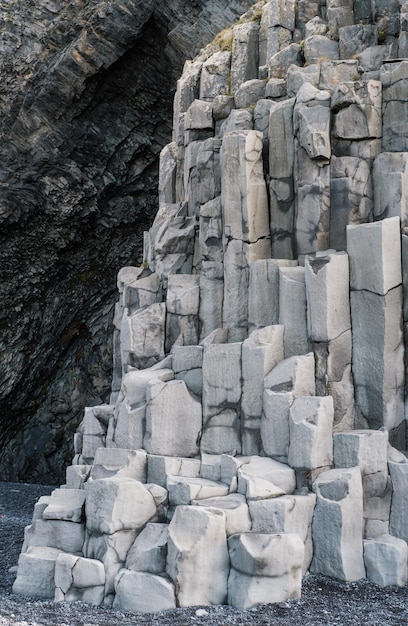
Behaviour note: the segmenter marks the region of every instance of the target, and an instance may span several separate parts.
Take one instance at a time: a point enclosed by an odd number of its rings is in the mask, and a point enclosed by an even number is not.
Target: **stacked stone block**
[[[408,323],[408,249],[406,193],[407,87],[408,47],[406,10],[395,2],[272,0],[258,3],[243,19],[186,65],[175,90],[173,140],[160,154],[158,214],[145,238],[143,266],[123,268],[118,275],[119,300],[114,319],[114,369],[110,404],[87,408],[74,442],[75,455],[64,486],[36,504],[32,524],[27,528],[13,591],[63,601],[81,600],[137,612],[156,612],[181,606],[226,603],[241,609],[300,597],[302,576],[309,570],[349,581],[366,577],[381,585],[406,584],[408,527],[408,463],[406,449],[405,349]]]

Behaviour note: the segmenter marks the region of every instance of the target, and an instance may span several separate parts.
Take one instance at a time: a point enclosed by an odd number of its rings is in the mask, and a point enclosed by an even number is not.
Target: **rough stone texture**
[[[10,4],[0,8],[4,29],[1,42],[3,66],[0,106],[2,122],[1,260],[2,348],[0,394],[3,408],[0,441],[2,456],[0,467],[3,479],[22,479],[63,482],[64,466],[72,455],[69,441],[79,422],[83,407],[109,399],[111,370],[111,320],[114,277],[119,267],[141,261],[142,231],[149,226],[156,210],[158,153],[171,135],[172,91],[183,62],[224,27],[234,22],[252,4],[248,0],[220,1],[215,9],[212,2],[201,0],[194,4],[181,0],[159,4],[129,0],[104,5],[97,0],[80,0],[74,4],[64,0],[50,10],[46,2],[14,4],[10,21]],[[16,446],[25,451],[16,462],[14,455]]]

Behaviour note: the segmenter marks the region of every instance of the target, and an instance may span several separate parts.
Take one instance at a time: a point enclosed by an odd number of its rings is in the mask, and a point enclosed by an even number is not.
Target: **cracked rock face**
[[[112,351],[110,340],[115,275],[120,266],[141,262],[142,231],[149,227],[156,210],[158,154],[170,137],[173,91],[184,61],[248,8],[250,2],[242,0],[210,2],[206,0],[161,2],[131,0],[102,2],[96,0],[17,2],[4,1],[0,8],[3,27],[0,37],[0,241],[0,394],[2,410],[0,433],[0,474],[2,479],[61,482],[64,464],[71,457],[70,441],[85,406],[107,401],[110,391]]]

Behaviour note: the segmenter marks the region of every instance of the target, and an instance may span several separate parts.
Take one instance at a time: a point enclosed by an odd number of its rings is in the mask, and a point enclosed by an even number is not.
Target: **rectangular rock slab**
[[[115,578],[115,597],[113,603],[113,608],[138,613],[155,613],[176,608],[176,599],[174,585],[169,582],[166,578],[145,572],[138,572],[121,569]]]
[[[314,554],[311,566],[311,571],[340,579],[346,581],[354,581],[365,577],[365,570],[363,558],[363,503],[361,474],[358,467],[347,469],[336,469],[327,471],[320,474],[313,484],[313,490],[317,496],[316,504],[312,527]],[[330,527],[330,534],[326,531]]]
[[[367,290],[384,296],[389,291],[402,283],[400,221],[399,217],[392,217],[378,222],[347,227],[347,250],[350,262],[350,285],[352,290]]]
[[[314,510],[316,502],[316,495],[311,493],[307,495],[292,495],[249,502],[249,509],[252,522],[252,532],[273,533],[294,533],[298,534],[304,544],[305,550],[302,571],[304,575],[309,568],[313,554],[313,548],[311,528]]]
[[[217,604],[224,604],[227,598],[227,584],[229,569],[229,560],[225,527],[225,513],[218,509],[193,506],[178,506],[169,525],[169,537],[167,567],[167,572],[177,588],[178,606],[187,606]]]
[[[382,587],[391,586],[397,586],[402,587],[406,585],[407,579],[407,567],[408,547],[406,542],[390,535],[384,534],[374,539],[364,540],[364,558],[368,581],[369,580]]]
[[[289,448],[289,425],[290,409],[295,398],[291,392],[275,392],[265,388],[263,396],[263,408],[260,432],[262,447],[267,456],[287,464]]]
[[[51,497],[48,505],[43,512],[43,519],[47,520],[62,520],[80,523],[83,518],[85,499],[86,495],[84,491],[80,489],[56,489],[51,493]]]
[[[406,513],[408,502],[407,493],[408,495],[408,463],[406,460],[398,462],[390,461],[389,459],[388,465],[392,483],[393,495],[391,502],[390,520],[389,531],[392,535],[408,542],[408,517]]]
[[[144,485],[138,481],[130,478],[112,477],[87,483],[86,512],[87,528],[90,532],[110,534],[123,530],[141,530],[144,526],[156,513],[156,506],[152,495]]]
[[[305,276],[305,267],[279,267],[279,324],[283,325],[285,329],[284,334],[284,346],[285,358],[297,355],[306,354],[309,348],[308,344],[307,327],[306,297]]]
[[[22,548],[22,552],[26,552],[35,547],[46,547],[55,548],[70,553],[81,555],[85,533],[84,524],[61,520],[46,520],[38,519],[25,528],[24,537],[24,543]]]
[[[144,448],[151,454],[192,457],[198,454],[198,443],[199,435],[202,429],[202,413],[201,404],[190,394],[184,380],[175,380],[165,383],[158,381],[152,381],[149,385],[147,390],[146,433],[144,439]]]
[[[212,497],[201,500],[193,500],[192,505],[198,506],[213,507],[224,511],[226,518],[226,531],[227,537],[237,533],[247,532],[251,530],[251,518],[249,513],[249,509],[244,496],[236,493],[232,493],[224,496]]]
[[[304,470],[312,470],[333,465],[333,421],[334,415],[333,400],[331,396],[321,397],[315,396],[295,398],[290,410],[290,439],[288,459],[288,464],[295,469]]]
[[[166,566],[167,551],[168,531],[168,524],[148,523],[138,536],[127,554],[125,568],[134,571],[143,571],[158,575],[165,572]]]
[[[374,198],[374,213],[375,219],[383,219],[391,217],[399,217],[403,228],[408,227],[408,203],[407,199],[408,187],[408,154],[405,152],[383,152],[374,159],[373,168]]]
[[[91,478],[94,480],[101,478],[107,478],[113,476],[133,478],[143,483],[146,483],[147,459],[147,453],[143,450],[133,450],[117,448],[99,448],[96,453],[91,472]]]
[[[387,63],[382,65],[381,70],[381,78],[383,86],[383,134],[382,151],[400,152],[404,152],[408,150],[408,97],[407,93],[408,75],[408,61],[403,60],[392,63]]]
[[[363,429],[344,432],[334,433],[333,437],[334,449],[334,461],[335,467],[342,468],[359,466],[363,476],[370,474],[387,471],[387,457],[388,435],[388,431],[383,431]]]
[[[305,278],[306,286],[308,334],[311,341],[331,341],[351,328],[349,294],[349,268],[348,255],[344,253],[325,254],[321,251],[315,258],[305,257]]]
[[[261,479],[267,483],[271,483],[271,485],[287,494],[293,493],[296,486],[296,480],[294,470],[287,465],[267,457],[255,456],[248,457],[238,469],[238,492],[245,494],[246,490],[246,479]]]
[[[147,479],[149,483],[153,483],[165,487],[168,475],[189,477],[196,478],[200,476],[200,459],[178,457],[148,454],[148,468]]]
[[[366,422],[363,426],[376,429],[383,426],[389,430],[391,444],[398,440],[398,447],[404,447],[404,432],[398,430],[404,428],[404,348],[402,326],[402,286],[390,290],[384,297],[369,291],[351,291],[351,308],[353,331],[353,360],[352,364],[355,390],[356,404]]]
[[[304,355],[290,357],[278,363],[265,378],[264,384],[266,389],[277,393],[290,392],[296,397],[301,396],[310,396],[315,395],[316,391],[315,382],[315,361],[313,353],[309,353]]]
[[[55,591],[54,577],[56,560],[61,551],[55,548],[45,547],[31,547],[28,552],[20,554],[18,563],[17,576],[12,589],[13,593],[24,596],[47,599],[53,599]]]
[[[301,593],[302,566],[304,558],[304,546],[299,536],[295,534],[268,534],[244,533],[233,535],[228,541],[229,550],[231,561],[231,570],[228,582],[228,603],[240,610],[246,610],[263,603],[271,603],[284,602],[290,598],[299,598]]]
[[[249,333],[255,329],[271,325],[275,325],[279,323],[279,267],[293,267],[297,266],[297,261],[282,259],[264,259],[258,260],[251,264],[249,272],[249,290],[248,313],[248,319]]]
[[[179,476],[168,476],[166,486],[169,496],[169,502],[171,506],[186,505],[190,504],[194,500],[203,500],[212,497],[218,497],[228,495],[228,487],[223,483],[201,478],[190,478]]]

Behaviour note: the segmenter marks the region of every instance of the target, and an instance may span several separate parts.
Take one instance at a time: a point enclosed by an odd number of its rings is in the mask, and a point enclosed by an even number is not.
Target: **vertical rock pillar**
[[[347,230],[347,245],[350,261],[351,308],[353,335],[353,370],[356,402],[363,425],[375,429],[383,426],[390,431],[390,440],[396,447],[405,448],[404,393],[404,347],[403,338],[400,221],[398,216],[378,222],[356,226],[349,226]]]
[[[223,326],[229,329],[229,341],[239,341],[246,338],[248,330],[248,302],[249,268],[255,259],[269,258],[271,253],[268,202],[262,162],[262,134],[257,131],[229,132],[223,139],[221,151],[221,198],[224,228],[224,279]]]

